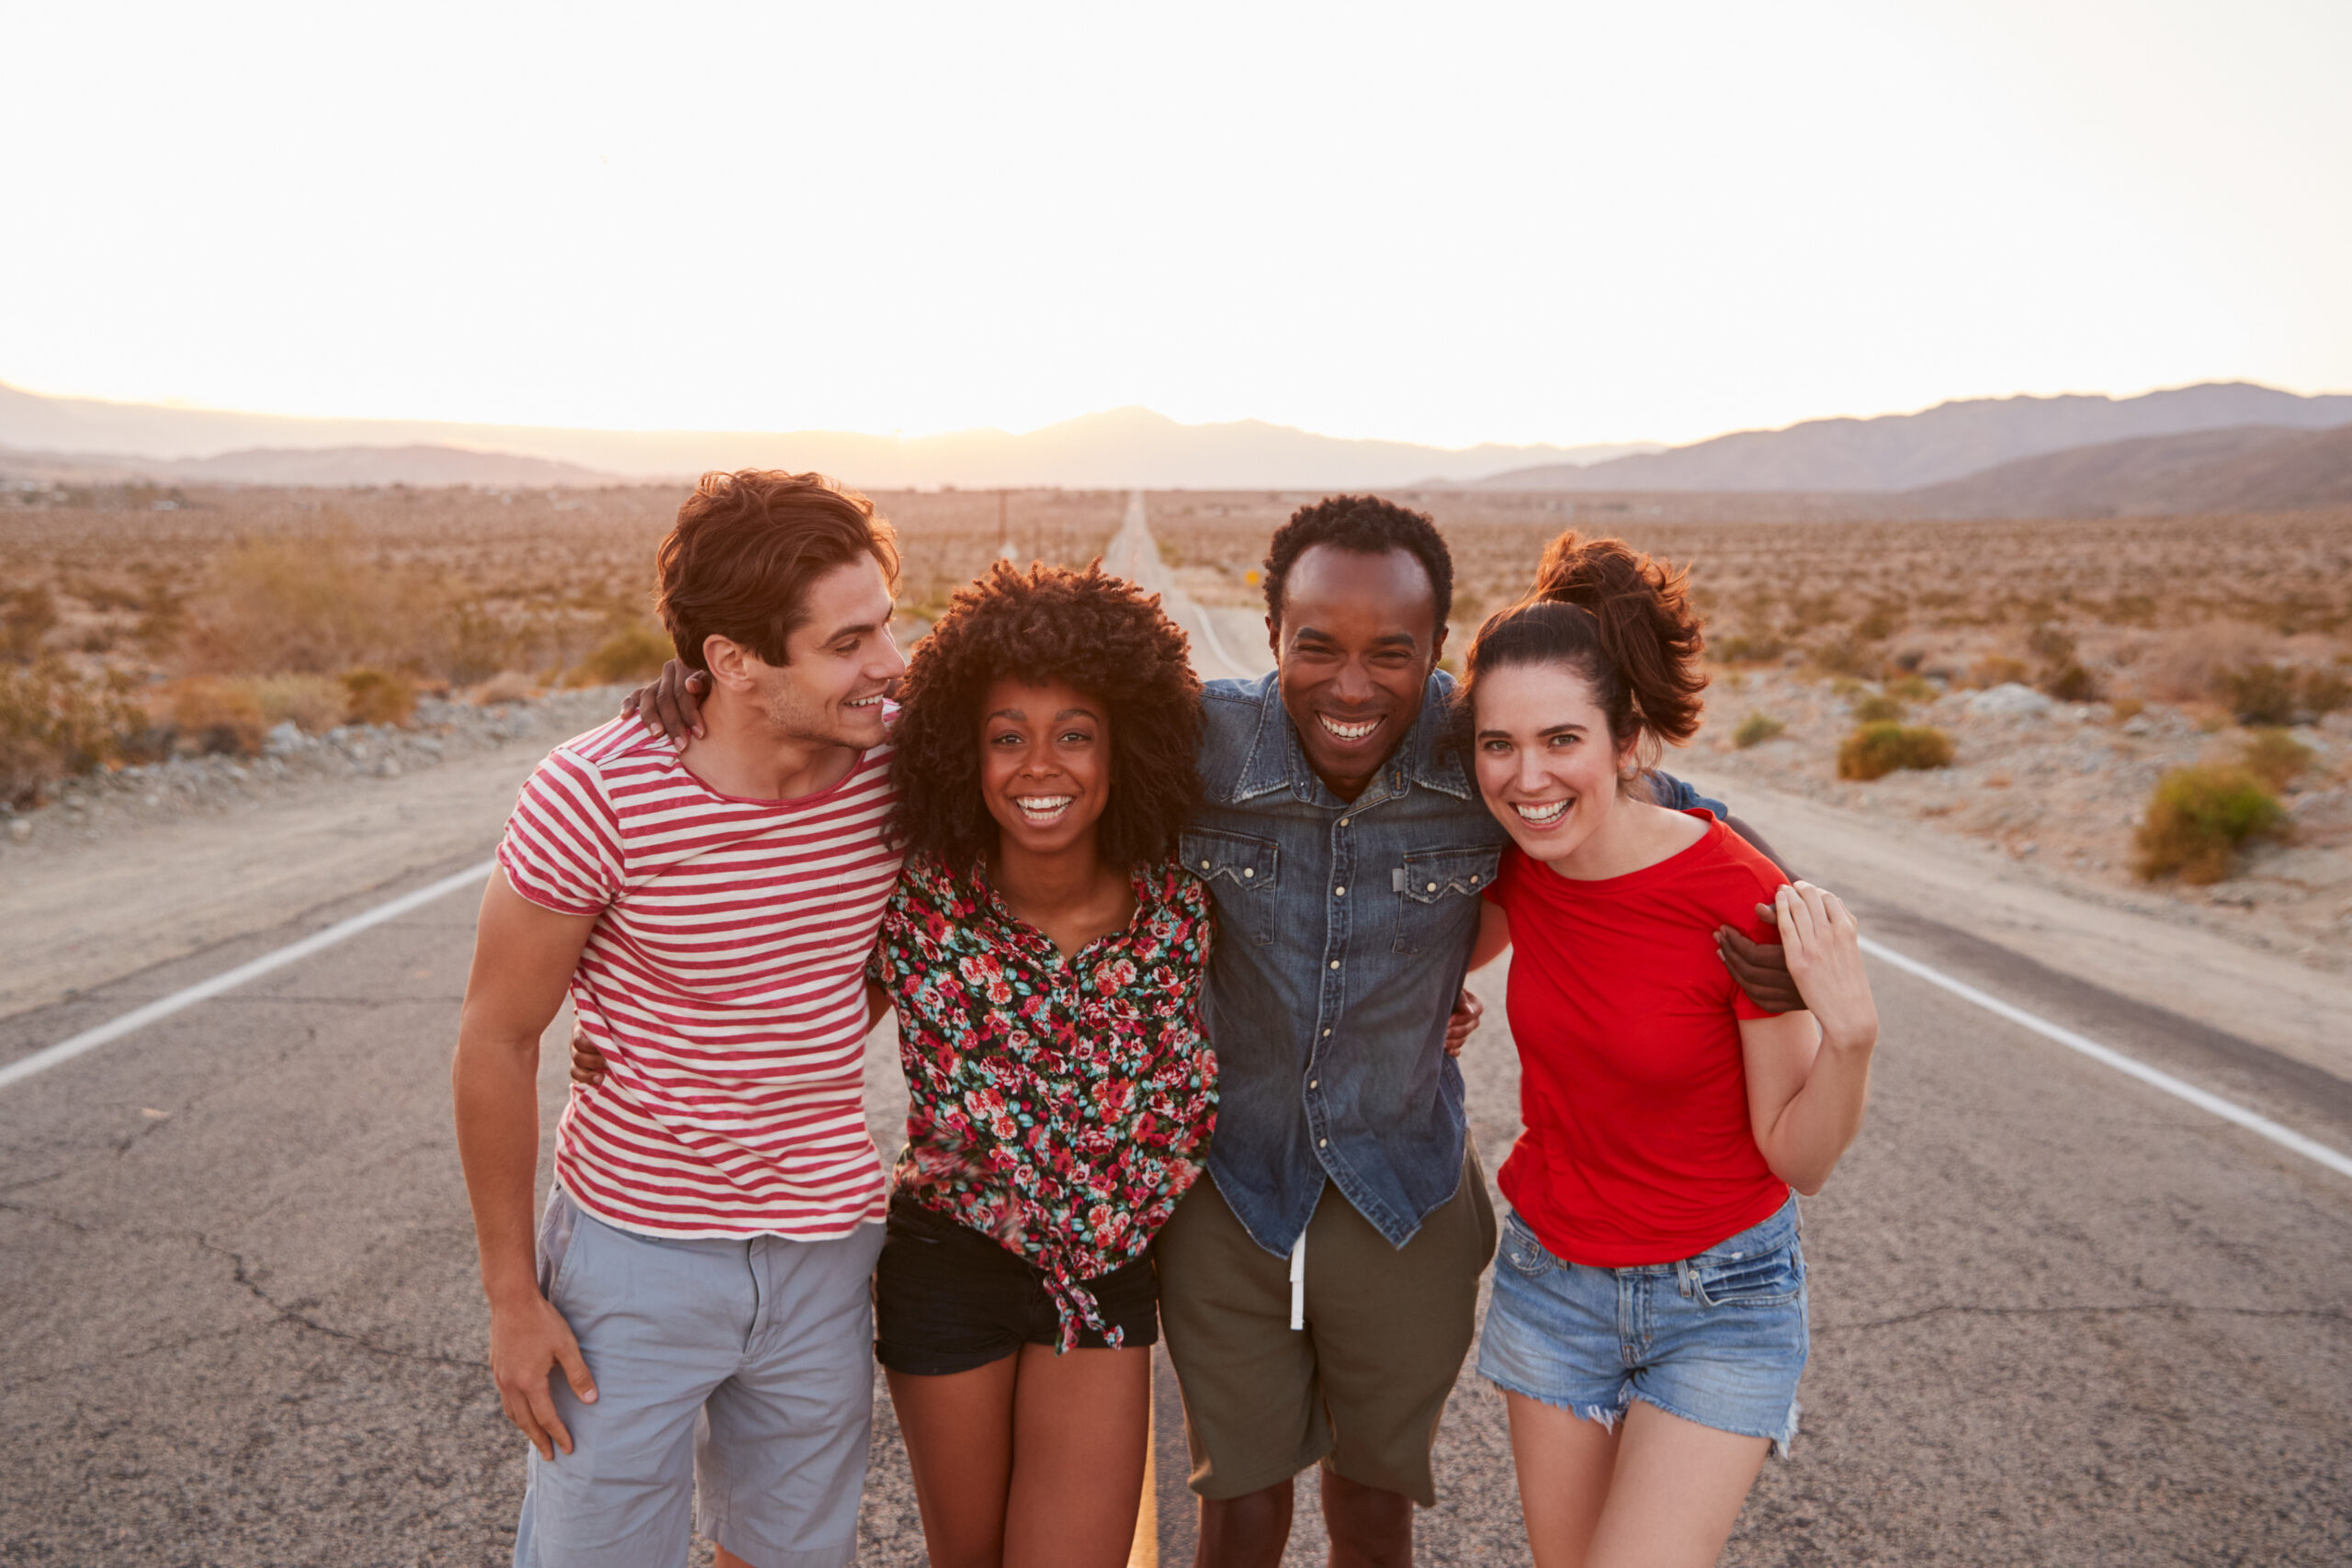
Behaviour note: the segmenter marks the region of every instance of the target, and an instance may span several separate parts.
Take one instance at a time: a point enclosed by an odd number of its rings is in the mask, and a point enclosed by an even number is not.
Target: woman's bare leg
[[[1005,1562],[1025,1568],[1124,1568],[1133,1543],[1149,1438],[1151,1357],[1148,1348],[1075,1349],[1057,1356],[1050,1347],[1029,1345],[1022,1348],[1013,1396],[1012,1473],[1002,1530]]]
[[[1515,1393],[1505,1392],[1512,1451],[1532,1554],[1538,1568],[1581,1568],[1608,1496],[1622,1429]]]
[[[887,1378],[915,1486],[930,1562],[937,1568],[999,1568],[1005,1559],[1006,1501],[1012,1472],[1016,1375],[1023,1357],[1017,1353],[962,1373],[925,1377],[888,1371]]]
[[[1739,1436],[1707,1427],[1636,1401],[1624,1420],[1606,1499],[1585,1556],[1584,1568],[1705,1568],[1718,1558],[1770,1446],[1767,1438]]]

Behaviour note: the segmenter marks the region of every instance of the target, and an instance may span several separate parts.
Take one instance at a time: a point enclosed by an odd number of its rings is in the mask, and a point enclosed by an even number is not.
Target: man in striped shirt
[[[851,1562],[871,1414],[869,1277],[880,1241],[886,1183],[863,1116],[861,1043],[871,1021],[863,969],[899,863],[885,834],[890,806],[884,690],[905,668],[888,630],[897,559],[891,530],[865,498],[819,476],[750,471],[706,476],[659,550],[662,610],[681,659],[713,682],[690,759],[627,717],[559,746],[525,785],[484,898],[453,1075],[458,1134],[491,1309],[491,1366],[505,1412],[532,1442],[516,1564],[684,1565],[693,1495],[721,1564],[830,1568]],[[601,1085],[572,1092],[557,1133],[554,1188],[534,1239],[539,1039],[567,997],[609,1067]]]

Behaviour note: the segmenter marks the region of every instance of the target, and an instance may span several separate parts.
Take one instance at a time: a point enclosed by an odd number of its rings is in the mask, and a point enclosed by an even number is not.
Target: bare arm
[[[572,1446],[548,1394],[548,1373],[559,1365],[582,1400],[594,1402],[595,1390],[568,1325],[539,1292],[536,1273],[532,1206],[539,1132],[537,1080],[540,1036],[563,1002],[566,988],[595,919],[548,911],[514,891],[502,871],[493,873],[484,895],[452,1074],[458,1147],[477,1231],[483,1286],[492,1311],[491,1365],[504,1411],[546,1459]]]
[[[1780,888],[1775,906],[1792,973],[1811,1010],[1740,1021],[1751,1125],[1758,1147],[1773,1172],[1807,1196],[1817,1193],[1860,1129],[1866,1106],[1871,1057],[1877,1040],[1878,1020],[1862,964],[1855,922],[1834,896],[1802,882]]]
[[[1510,946],[1511,941],[1507,913],[1493,901],[1482,901],[1480,923],[1469,962],[1469,972],[1474,973],[1498,959]]]

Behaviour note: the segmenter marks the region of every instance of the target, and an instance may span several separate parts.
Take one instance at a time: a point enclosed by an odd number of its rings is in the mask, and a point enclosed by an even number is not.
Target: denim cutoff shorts
[[[1686,1260],[1619,1269],[1577,1266],[1550,1253],[1516,1213],[1507,1219],[1480,1346],[1478,1371],[1498,1387],[1612,1427],[1634,1399],[1710,1428],[1770,1439],[1785,1459],[1798,1426],[1797,1386],[1809,1352],[1809,1314],[1797,1197],[1793,1194],[1773,1216]]]

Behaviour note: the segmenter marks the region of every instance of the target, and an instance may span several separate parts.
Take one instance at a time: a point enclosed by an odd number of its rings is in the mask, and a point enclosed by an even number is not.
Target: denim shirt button
[[[1336,886],[1334,890],[1335,897],[1344,897],[1346,893],[1346,887],[1343,886]]]

